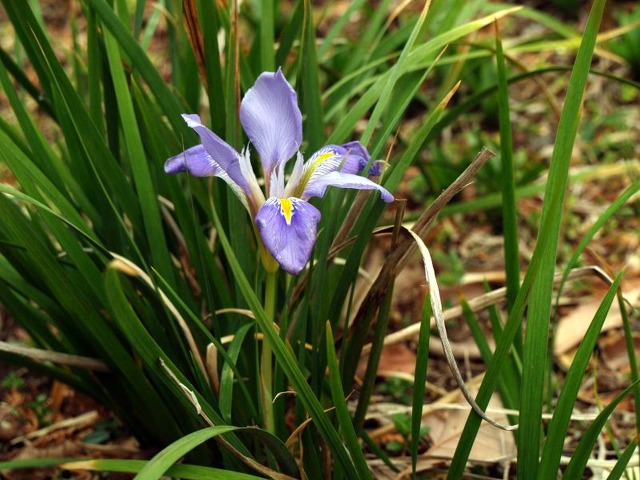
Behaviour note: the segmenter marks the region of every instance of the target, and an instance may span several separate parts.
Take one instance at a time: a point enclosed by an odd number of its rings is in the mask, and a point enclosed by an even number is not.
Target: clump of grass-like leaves
[[[596,313],[554,403],[553,418],[542,428],[550,326],[557,274],[556,260],[572,151],[605,1],[595,0],[583,35],[537,12],[482,2],[427,2],[412,15],[384,0],[373,10],[363,0],[350,1],[319,38],[312,1],[285,2],[217,2],[198,0],[162,1],[149,11],[146,2],[87,0],[79,5],[85,37],[73,38],[73,50],[65,56],[37,10],[22,0],[1,0],[15,33],[15,44],[0,50],[0,84],[16,120],[0,121],[0,158],[19,185],[0,184],[0,303],[33,339],[30,348],[0,348],[2,361],[25,365],[92,395],[113,412],[142,443],[161,451],[150,461],[49,459],[0,464],[0,469],[62,464],[71,469],[137,472],[140,478],[372,478],[371,461],[379,458],[392,470],[417,473],[432,314],[445,334],[436,278],[423,240],[449,201],[470,183],[492,154],[483,150],[473,162],[452,166],[456,173],[441,186],[421,160],[443,130],[489,96],[496,101],[500,138],[500,181],[506,272],[506,322],[492,309],[495,348],[492,352],[471,307],[464,311],[488,368],[449,467],[449,479],[462,478],[488,401],[496,390],[507,408],[520,412],[509,419],[521,426],[516,432],[518,479],[581,478],[597,436],[618,402],[638,384],[632,347],[629,351],[634,373],[629,387],[601,412],[586,431],[567,467],[560,467],[567,428],[586,366],[623,275],[617,274]],[[322,146],[360,140],[373,158],[389,163],[378,182],[389,192],[396,192],[410,166],[416,164],[435,188],[410,233],[403,226],[404,203],[389,208],[371,193],[329,188],[321,202],[311,201],[323,213],[310,261],[297,277],[270,267],[253,217],[226,183],[217,178],[165,175],[164,161],[200,141],[180,115],[198,112],[207,126],[238,153],[245,144],[238,109],[242,98],[262,73],[280,69],[298,94],[303,121],[302,152],[308,157]],[[560,46],[578,48],[566,94],[557,129],[535,249],[521,279],[516,198],[524,192],[515,180],[508,86],[552,68],[513,73],[507,61],[528,45],[504,46],[499,35],[487,45],[466,40],[510,16],[535,20],[561,36]],[[395,463],[368,435],[365,425],[388,328],[394,280],[416,250],[421,252],[430,289],[422,318],[412,320],[417,347],[411,418],[405,432],[408,464]],[[391,235],[393,248],[360,302],[353,301],[366,249],[377,234]],[[495,83],[480,87],[448,108],[466,65],[496,61]],[[160,27],[167,35],[163,56],[171,70],[164,77],[147,52]],[[640,188],[636,180],[601,217],[600,226]],[[392,141],[410,113],[421,117],[409,137]],[[637,442],[628,445],[610,478],[620,478]],[[357,367],[364,357],[366,365],[358,396],[352,397]],[[598,231],[597,225],[566,267],[563,284],[589,239]],[[359,13],[358,38],[349,35],[347,26]],[[528,44],[553,50],[554,43]],[[460,208],[483,208],[480,202]]]

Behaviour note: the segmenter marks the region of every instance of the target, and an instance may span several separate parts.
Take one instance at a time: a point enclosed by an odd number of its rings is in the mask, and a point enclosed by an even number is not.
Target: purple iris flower
[[[264,176],[264,194],[252,169],[248,147],[238,152],[201,123],[198,115],[182,115],[186,122],[200,137],[201,143],[169,159],[165,164],[165,172],[171,174],[185,171],[195,176],[216,176],[222,178],[237,195],[254,219],[264,247],[284,270],[295,275],[299,274],[308,262],[316,239],[317,226],[322,214],[308,200],[313,197],[323,197],[329,186],[359,189],[378,190],[386,203],[395,199],[387,190],[364,176],[357,175],[369,164],[369,154],[360,142],[352,142],[342,145],[326,145],[305,161],[298,150],[302,141],[302,116],[297,103],[297,95],[280,70],[262,73],[243,98],[240,110],[240,120],[251,143],[260,155]],[[381,162],[374,162],[367,174],[375,176],[381,174]],[[289,178],[285,179],[285,165],[295,155],[295,162]]]

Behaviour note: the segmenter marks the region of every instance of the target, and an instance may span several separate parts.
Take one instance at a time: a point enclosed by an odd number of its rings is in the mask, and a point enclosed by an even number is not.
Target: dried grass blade
[[[472,312],[476,312],[495,304],[502,302],[506,297],[506,287],[502,287],[469,300],[468,304]],[[565,280],[581,280],[591,276],[595,276],[599,278],[610,286],[613,283],[613,279],[597,266],[574,268],[567,276]],[[384,345],[390,345],[402,342],[418,334],[420,327],[419,322],[385,336]],[[462,316],[464,310],[459,305],[445,310],[443,316],[445,320],[450,320]],[[561,271],[555,274],[554,283],[559,284],[564,275]],[[368,354],[372,347],[371,344],[367,344],[363,347],[362,354]],[[435,326],[435,318],[431,323]],[[625,299],[626,303],[631,303]]]
[[[359,324],[372,316],[382,300],[391,281],[402,269],[415,251],[416,247],[410,239],[402,237],[395,248],[390,254],[373,284],[367,293],[353,321],[349,337],[355,338],[354,327],[360,328]],[[494,154],[486,148],[481,151],[467,168],[423,213],[416,222],[412,230],[419,237],[425,234],[441,209],[458,193],[469,184],[476,173]],[[361,355],[364,339],[356,339],[346,353],[352,358],[357,358]],[[353,377],[353,372],[345,370],[344,375],[344,382]],[[355,362],[346,360],[345,364],[355,366]]]
[[[205,53],[203,37],[199,22],[196,3],[196,0],[183,0],[182,5],[185,23],[185,27],[187,34],[197,65],[200,78],[203,85],[207,90],[208,86],[206,68]]]
[[[110,372],[109,367],[101,360],[89,357],[68,354],[30,347],[22,346],[7,342],[0,341],[0,352],[8,353],[25,357],[38,362],[51,362],[56,364],[82,368],[88,370],[100,372]]]
[[[463,395],[473,410],[483,419],[492,425],[503,430],[512,431],[517,429],[519,425],[504,425],[494,420],[490,417],[478,406],[469,390],[468,390],[459,370],[448,339],[440,296],[435,272],[429,251],[421,238],[416,233],[411,230],[405,230],[413,239],[422,256],[425,270],[425,277],[428,283],[430,291],[430,297],[432,312],[436,321],[436,326],[438,330],[447,362],[456,380]]]
[[[209,378],[203,361],[203,357],[196,343],[192,333],[187,323],[175,306],[167,296],[152,280],[141,268],[126,258],[112,252],[111,253],[114,259],[111,263],[110,267],[129,276],[138,277],[152,289],[156,291],[167,308],[172,313],[183,333],[195,360],[204,377]]]

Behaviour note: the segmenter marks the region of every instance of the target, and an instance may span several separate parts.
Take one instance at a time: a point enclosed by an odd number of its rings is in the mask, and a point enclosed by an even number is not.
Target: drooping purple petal
[[[220,178],[227,183],[238,197],[248,211],[249,209],[246,192],[230,178],[226,172],[218,165],[206,151],[203,145],[199,144],[186,150],[180,154],[170,158],[165,162],[164,169],[166,174],[173,174],[186,172],[194,176],[200,177],[215,176]]]
[[[388,203],[392,202],[394,199],[393,195],[380,185],[364,177],[339,171],[335,171],[316,179],[312,182],[308,183],[301,196],[303,200],[313,197],[323,197],[328,186],[332,186],[344,188],[349,188],[365,190],[378,190],[381,194],[381,198]]]
[[[365,146],[358,141],[352,141],[342,145],[342,147],[349,151],[352,154],[361,158],[360,169],[356,172],[346,172],[349,173],[362,173],[370,161],[370,156]],[[369,176],[380,176],[384,167],[384,162],[377,160],[372,163],[366,175]]]
[[[189,148],[183,152],[167,160],[164,166],[165,173],[172,174],[186,172],[194,176],[202,177],[209,176],[219,176],[223,170],[212,158],[207,152],[202,144]]]
[[[387,164],[388,163],[382,160],[377,160],[372,163],[372,164],[367,173],[368,177],[369,176],[377,177],[381,175],[385,168]]]
[[[250,192],[248,180],[244,175],[241,169],[240,162],[240,155],[229,145],[208,128],[202,124],[199,116],[195,114],[182,114],[183,117],[189,127],[193,128],[200,137],[203,147],[213,160],[217,164],[226,172],[230,179],[234,182],[246,192]]]
[[[266,179],[277,165],[290,159],[297,151],[302,141],[302,116],[297,103],[297,95],[282,73],[281,69],[274,73],[270,72],[262,73],[257,79],[253,87],[248,90],[243,98],[240,110],[240,119],[246,133],[260,155]]]
[[[365,163],[369,161],[370,156],[366,148],[361,142],[357,141],[352,141],[342,145],[343,148],[351,153],[360,157],[364,159]]]
[[[270,197],[259,210],[255,218],[263,244],[284,270],[291,274],[296,275],[301,272],[309,260],[316,240],[317,225],[321,216],[320,212],[311,204],[297,198],[282,198]]]

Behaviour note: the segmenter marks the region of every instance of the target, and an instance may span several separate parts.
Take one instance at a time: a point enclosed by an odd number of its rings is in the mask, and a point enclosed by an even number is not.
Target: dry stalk
[[[476,312],[503,301],[506,297],[506,287],[500,288],[469,300],[468,304],[472,312]],[[600,268],[596,266],[573,268],[566,279],[572,281],[586,278],[591,276],[595,276],[601,279],[610,285],[613,283],[613,279]],[[391,345],[415,338],[421,328],[419,322],[385,336],[384,345]],[[445,321],[451,320],[463,316],[463,311],[461,306],[455,306],[443,312],[443,317]],[[558,284],[562,278],[562,272],[558,272],[554,278],[554,284]],[[371,343],[364,346],[362,351],[363,355],[369,353],[371,349]],[[431,322],[431,326],[435,326],[436,319],[432,317]]]
[[[98,359],[45,350],[31,347],[21,346],[6,342],[0,340],[0,351],[3,352],[27,358],[39,362],[48,362],[73,367],[77,367],[92,371],[105,372],[109,372],[109,367],[102,361]]]
[[[392,278],[396,276],[404,267],[417,248],[416,244],[409,238],[403,237],[393,251],[389,255],[377,277],[364,299],[354,321],[356,325],[361,319],[367,316],[370,310],[377,309],[378,304],[375,300],[383,297]],[[483,149],[459,177],[444,191],[438,197],[423,213],[414,224],[412,231],[420,237],[424,237],[439,212],[449,201],[469,184],[477,172],[494,154],[487,149]]]

